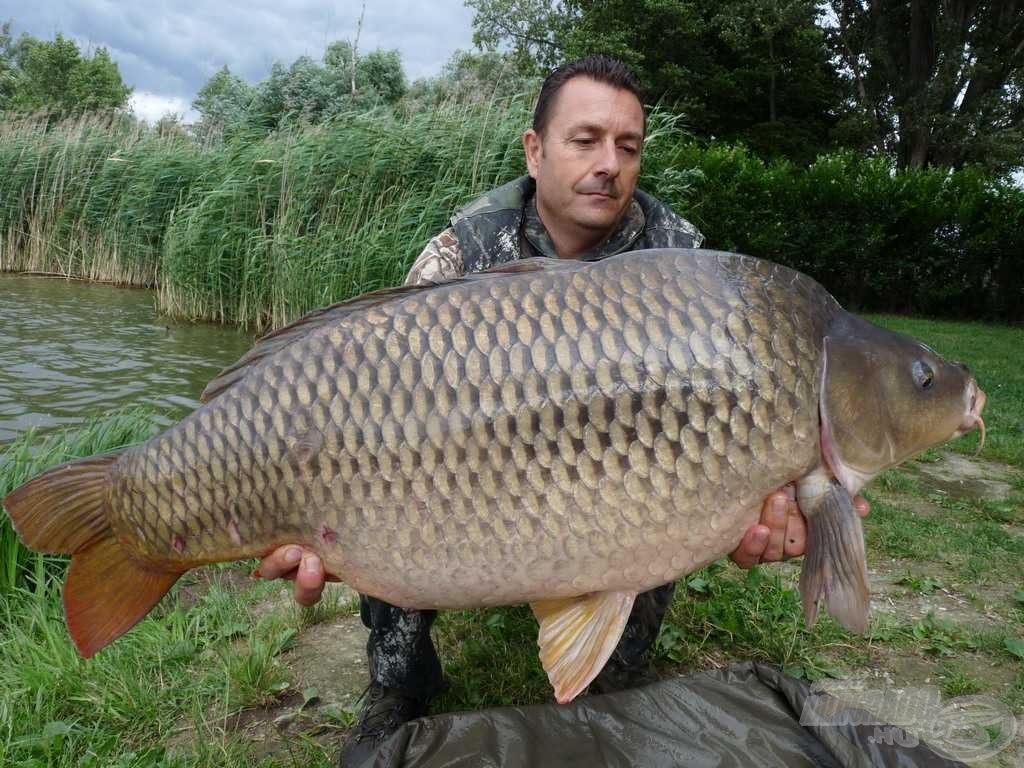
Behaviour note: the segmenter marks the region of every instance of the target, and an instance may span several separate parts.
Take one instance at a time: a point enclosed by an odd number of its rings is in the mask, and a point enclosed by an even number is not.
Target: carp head
[[[930,348],[909,337],[879,327],[843,311],[830,326],[824,345],[824,371],[820,400],[822,452],[831,472],[852,495],[879,473],[932,446],[955,438],[978,426],[981,430],[980,452],[986,431],[981,416],[987,397],[965,364],[947,361]]]

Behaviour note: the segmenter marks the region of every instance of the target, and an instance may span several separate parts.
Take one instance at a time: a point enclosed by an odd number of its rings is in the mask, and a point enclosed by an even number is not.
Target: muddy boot
[[[370,630],[367,649],[371,681],[366,693],[360,718],[344,744],[339,759],[341,768],[355,768],[367,760],[385,740],[405,722],[427,714],[430,701],[446,688],[437,654],[430,636],[430,629],[437,612],[402,609],[371,597],[361,595],[361,619]]]
[[[405,694],[399,689],[387,688],[378,683],[371,683],[364,696],[363,706],[359,719],[343,745],[338,762],[338,768],[357,768],[367,762],[376,752],[379,746],[404,723],[427,714],[429,701]]]
[[[657,638],[663,618],[672,600],[675,586],[673,582],[638,595],[622,636],[610,659],[588,688],[590,694],[601,694],[628,689],[656,682],[659,678],[648,659],[648,653]]]

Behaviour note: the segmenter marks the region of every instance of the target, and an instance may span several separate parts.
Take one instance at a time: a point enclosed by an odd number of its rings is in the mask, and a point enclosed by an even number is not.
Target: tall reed
[[[110,116],[88,115],[56,125],[45,114],[0,120],[0,270],[52,273],[130,285],[154,286],[158,280],[163,236],[172,210],[196,179],[205,174],[208,155],[187,137],[163,137],[142,125]]]
[[[159,308],[173,316],[274,328],[329,302],[400,281],[415,256],[461,204],[525,171],[519,134],[532,120],[529,99],[519,95],[466,104],[448,103],[403,115],[384,109],[342,114],[323,126],[291,126],[270,134],[234,135],[228,142],[203,146],[183,136],[164,136],[129,123],[92,117],[54,126],[42,118],[0,123],[0,270],[43,271],[142,285],[159,284]],[[678,116],[659,108],[651,111],[641,186],[699,225],[710,245],[770,259],[811,273],[852,309],[1015,319],[1024,318],[1024,271],[1019,269],[1024,223],[1024,190],[973,167],[952,174],[938,168],[896,174],[885,159],[842,153],[820,158],[806,169],[786,162],[767,163],[740,147],[698,145],[686,137]]]
[[[346,113],[327,125],[285,131],[256,141],[237,139],[223,149],[217,173],[193,188],[175,213],[166,238],[160,296],[161,306],[175,315],[235,322],[248,326],[277,326],[323,304],[363,291],[400,282],[409,264],[430,238],[444,228],[457,206],[524,171],[519,135],[529,120],[529,106],[520,98],[497,105],[447,106],[401,119],[385,110]]]

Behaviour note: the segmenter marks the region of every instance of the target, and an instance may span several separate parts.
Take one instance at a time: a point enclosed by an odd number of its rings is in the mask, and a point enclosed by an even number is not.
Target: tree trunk
[[[927,127],[917,127],[909,131],[907,137],[901,142],[904,146],[905,167],[912,169],[921,169],[927,166],[931,141],[931,133]]]
[[[768,47],[770,71],[769,106],[769,122],[774,124],[777,120],[776,93],[776,69],[774,53],[773,36],[768,36]]]
[[[907,70],[908,78],[903,107],[900,111],[900,143],[903,149],[901,153],[905,167],[917,169],[927,166],[932,135],[928,122],[928,113],[921,114],[920,100],[924,98],[936,61],[934,31],[935,15],[938,11],[925,0],[912,0],[910,10],[909,48],[907,54]]]

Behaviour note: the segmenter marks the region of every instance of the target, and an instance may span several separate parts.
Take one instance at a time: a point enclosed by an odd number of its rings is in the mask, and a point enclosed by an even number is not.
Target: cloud
[[[178,115],[185,122],[194,122],[199,119],[199,115],[186,100],[176,97],[169,97],[157,95],[146,91],[135,91],[130,98],[129,105],[133,113],[138,117],[152,124],[164,116],[170,114]]]
[[[144,0],[127,3],[111,0],[64,0],[19,4],[16,12],[2,8],[13,0],[0,0],[0,20],[11,17],[16,35],[22,32],[50,40],[59,32],[76,40],[84,50],[105,46],[119,66],[126,83],[135,88],[140,109],[158,108],[161,98],[177,112],[185,111],[172,105],[184,104],[187,110],[200,86],[223,65],[252,83],[265,78],[275,60],[288,64],[303,54],[319,60],[329,41],[354,38],[362,3],[354,0],[329,5],[317,0],[223,0],[214,4],[201,0],[180,0],[174,3]],[[399,49],[408,80],[435,75],[456,49],[471,49],[472,10],[464,7],[462,0],[375,0],[367,3],[359,44],[360,50]]]

